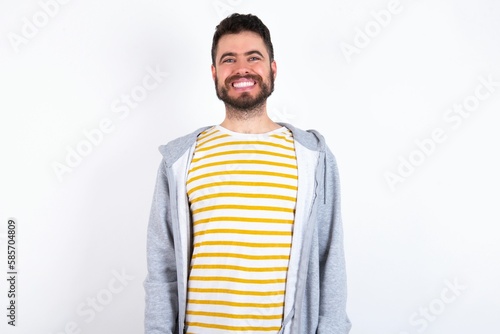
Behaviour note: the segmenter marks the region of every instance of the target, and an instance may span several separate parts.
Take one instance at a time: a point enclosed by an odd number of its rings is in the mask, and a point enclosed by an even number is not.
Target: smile
[[[233,82],[232,86],[236,88],[243,88],[250,87],[255,85],[255,81],[241,81],[237,82]]]

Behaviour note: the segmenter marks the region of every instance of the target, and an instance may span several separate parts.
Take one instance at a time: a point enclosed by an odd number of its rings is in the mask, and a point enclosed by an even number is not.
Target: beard
[[[225,103],[226,107],[239,111],[245,112],[256,111],[260,110],[274,90],[274,78],[272,74],[272,70],[270,70],[268,81],[268,83],[264,82],[261,76],[252,74],[244,75],[236,75],[226,78],[224,85],[219,86],[218,78],[215,79],[215,85],[217,97]],[[228,91],[231,86],[231,82],[241,78],[251,79],[256,82],[260,88],[260,92],[254,97],[248,92],[243,92],[237,98],[230,97]]]

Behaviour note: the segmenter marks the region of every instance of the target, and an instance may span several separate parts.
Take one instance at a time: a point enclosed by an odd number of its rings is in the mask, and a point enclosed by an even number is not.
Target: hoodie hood
[[[164,158],[167,166],[169,167],[182,156],[183,153],[195,142],[197,137],[199,134],[212,126],[206,126],[198,129],[189,134],[174,140],[165,145],[160,145],[159,150]],[[294,139],[307,148],[314,151],[317,151],[324,154],[326,145],[324,138],[320,133],[315,130],[309,130],[305,131],[297,128],[292,125],[287,123],[278,122],[276,123],[287,128],[292,132]]]
[[[173,163],[179,159],[191,145],[195,142],[198,135],[202,132],[211,127],[212,126],[207,126],[200,128],[191,133],[171,141],[165,145],[162,145],[158,148],[164,159],[167,167],[171,167]]]

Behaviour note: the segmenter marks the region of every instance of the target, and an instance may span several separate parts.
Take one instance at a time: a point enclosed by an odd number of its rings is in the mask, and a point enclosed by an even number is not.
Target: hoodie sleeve
[[[145,334],[169,334],[176,333],[178,309],[177,274],[172,227],[170,204],[169,187],[166,176],[165,163],[163,160],[158,171],[150,215],[147,233],[147,276],[144,282],[145,294]]]
[[[345,334],[349,333],[351,327],[351,323],[347,315],[346,310],[347,288],[343,241],[343,235],[340,204],[340,188],[338,171],[336,161],[334,156],[328,148],[326,148],[324,189],[325,193],[325,200],[320,205],[324,207],[321,209],[318,240],[320,287],[319,294],[319,320],[316,334]]]

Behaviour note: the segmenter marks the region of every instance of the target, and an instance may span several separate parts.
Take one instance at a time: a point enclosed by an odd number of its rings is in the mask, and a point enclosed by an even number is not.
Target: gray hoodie
[[[304,131],[285,123],[279,123],[292,131],[295,144],[298,169],[298,190],[291,252],[285,292],[284,320],[279,334],[348,334],[351,324],[346,313],[346,303],[347,293],[341,217],[339,180],[336,162],[323,137],[315,130]],[[148,228],[147,247],[147,259],[148,273],[144,283],[146,297],[145,334],[184,334],[188,273],[191,251],[191,218],[186,192],[186,178],[198,134],[210,127],[204,127],[160,147],[163,158],[158,171]]]

